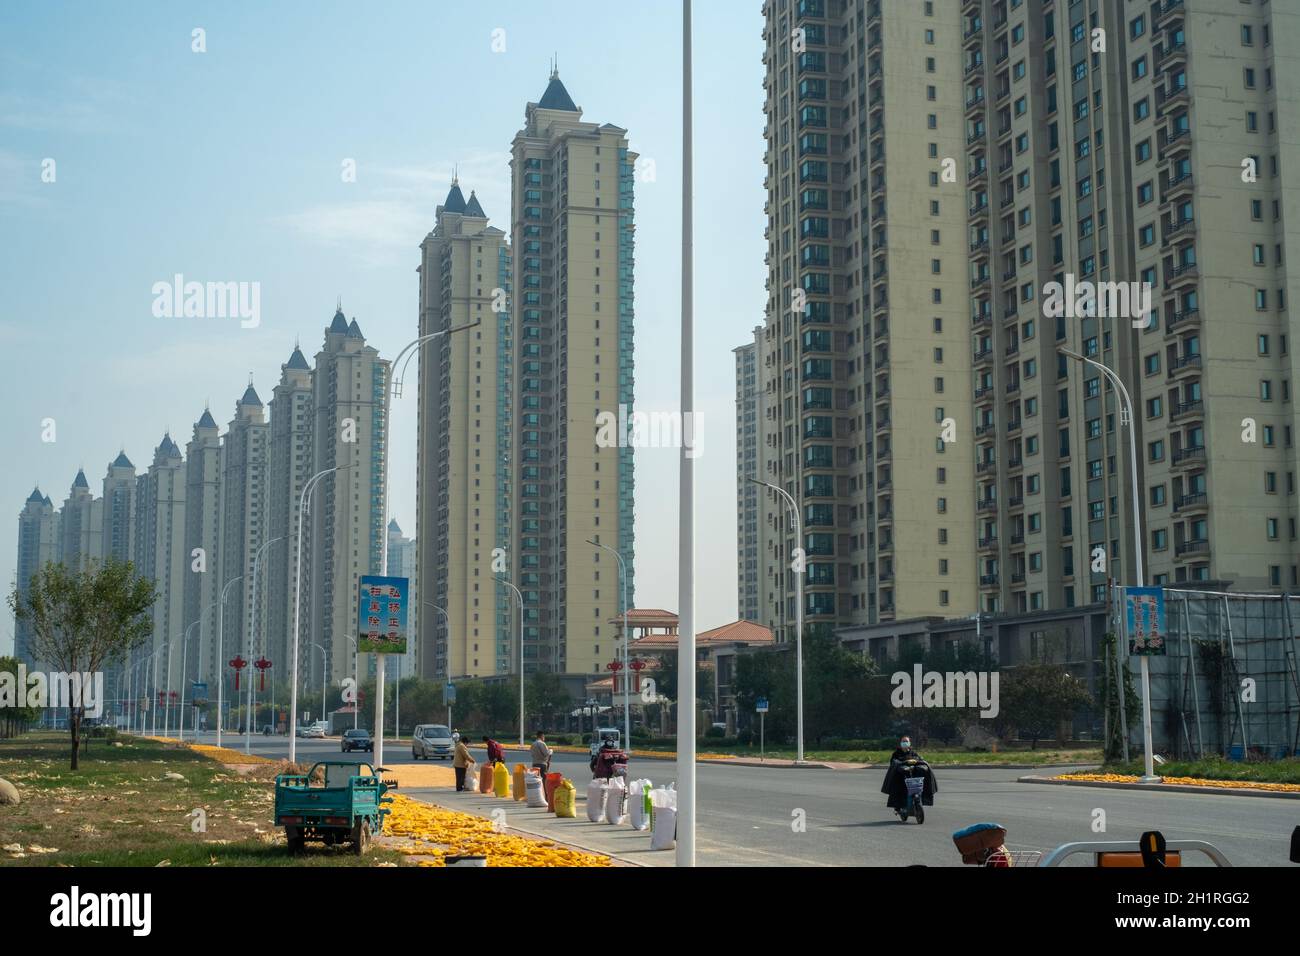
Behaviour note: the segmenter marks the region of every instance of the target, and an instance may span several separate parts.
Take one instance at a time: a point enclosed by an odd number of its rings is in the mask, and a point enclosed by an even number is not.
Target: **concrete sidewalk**
[[[650,846],[650,830],[636,831],[630,825],[614,826],[605,823],[593,824],[586,818],[585,785],[577,789],[575,818],[560,819],[543,808],[529,808],[523,802],[488,795],[441,789],[415,789],[402,791],[407,796],[448,809],[472,814],[491,820],[499,820],[503,826],[529,836],[540,837],[578,849],[605,855],[632,866],[671,867],[675,865],[674,851],[651,851]]]

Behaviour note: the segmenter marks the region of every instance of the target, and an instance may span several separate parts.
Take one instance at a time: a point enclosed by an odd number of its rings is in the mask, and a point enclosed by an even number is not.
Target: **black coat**
[[[903,809],[906,805],[906,787],[904,775],[898,771],[899,761],[892,758],[880,791],[888,795],[887,807],[894,809]],[[938,789],[936,776],[928,764],[924,764],[925,782],[922,794],[922,806],[932,806]],[[914,751],[910,757],[917,757]]]

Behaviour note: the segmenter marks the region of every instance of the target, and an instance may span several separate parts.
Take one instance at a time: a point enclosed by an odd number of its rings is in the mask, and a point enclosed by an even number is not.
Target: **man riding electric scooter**
[[[915,816],[918,823],[924,823],[924,807],[932,806],[937,789],[937,780],[931,768],[912,747],[910,737],[904,736],[891,756],[889,767],[880,791],[888,795],[887,807],[894,810],[904,823],[910,815]]]

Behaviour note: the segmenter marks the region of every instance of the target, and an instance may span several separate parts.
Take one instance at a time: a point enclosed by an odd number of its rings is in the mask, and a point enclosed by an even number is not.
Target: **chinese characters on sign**
[[[1125,623],[1130,655],[1153,656],[1166,654],[1166,624],[1163,589],[1158,587],[1127,587],[1125,591]]]
[[[404,654],[407,649],[407,600],[410,579],[402,577],[363,576],[360,580],[358,611],[358,649],[361,653]]]

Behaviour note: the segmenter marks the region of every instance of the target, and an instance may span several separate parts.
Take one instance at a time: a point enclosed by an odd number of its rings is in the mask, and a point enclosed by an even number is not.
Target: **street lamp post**
[[[181,693],[179,724],[179,739],[183,741],[184,728],[185,689],[187,665],[187,652],[190,629],[200,622],[196,621],[191,624],[186,630],[182,645],[182,660]]]
[[[241,575],[225,583],[222,591],[219,606],[219,618],[216,655],[217,663],[217,677],[218,701],[216,727],[216,746],[221,748],[222,742],[223,718],[223,689],[224,683],[222,679],[224,674],[223,649],[224,623],[224,604],[229,588],[234,584],[242,580],[245,576]]]
[[[525,742],[524,735],[525,706],[524,699],[524,639],[523,635],[524,621],[524,610],[522,593],[515,585],[510,582],[498,577],[495,581],[510,588],[515,594],[518,602],[519,624],[519,746],[523,747]]]
[[[1145,582],[1143,551],[1144,540],[1141,513],[1141,489],[1138,478],[1138,458],[1136,425],[1131,398],[1121,378],[1107,366],[1066,348],[1058,346],[1058,353],[1096,368],[1104,375],[1121,396],[1129,430],[1129,444],[1132,491],[1131,496],[1134,531],[1134,566],[1135,586],[1142,587]],[[1144,775],[1139,782],[1150,783],[1160,780],[1154,775],[1152,728],[1152,717],[1150,693],[1149,663],[1146,655],[1139,655],[1143,703]],[[1125,704],[1121,698],[1121,710]]]
[[[250,630],[247,643],[249,660],[253,660],[255,651],[254,646],[257,638],[258,604],[259,569],[261,556],[269,546],[283,539],[277,536],[263,543],[255,553],[253,568],[253,603],[254,625]],[[246,719],[245,752],[249,754],[251,746],[251,733],[254,720],[254,710],[253,683],[250,678],[247,697],[248,705]]]
[[[683,440],[679,461],[678,601],[679,605],[678,732],[678,829],[675,865],[691,867],[695,865],[696,798],[696,700],[694,576],[694,455]],[[682,21],[682,126],[680,404],[683,425],[692,420],[694,412],[693,288],[692,43],[692,0],[683,0]]]
[[[628,628],[627,578],[624,560],[619,552],[615,549],[592,540],[588,539],[586,543],[614,555],[619,564],[622,587],[622,615],[623,625],[622,629],[624,685],[624,718],[625,747],[631,749],[629,683],[632,675],[628,667],[628,659],[630,639]]]
[[[348,639],[354,648],[354,663],[353,684],[354,700],[352,700],[354,716],[354,729],[358,729],[359,704],[355,696],[359,688],[359,648],[357,638],[348,635]]]
[[[289,762],[296,762],[297,685],[298,681],[298,657],[300,621],[302,542],[304,513],[308,497],[313,490],[318,480],[329,474],[352,467],[348,464],[321,470],[310,477],[304,485],[299,504],[297,539],[297,556],[295,572],[294,607],[294,629],[290,678],[291,690],[289,736]]]
[[[772,483],[755,478],[749,477],[747,481],[764,486],[780,495],[788,505],[794,522],[797,545],[792,569],[796,576],[797,599],[796,614],[796,667],[797,745],[796,765],[804,764],[804,748],[803,667],[802,642],[804,606],[804,596],[803,587],[805,568],[801,522],[798,506],[793,497],[783,489]]]

